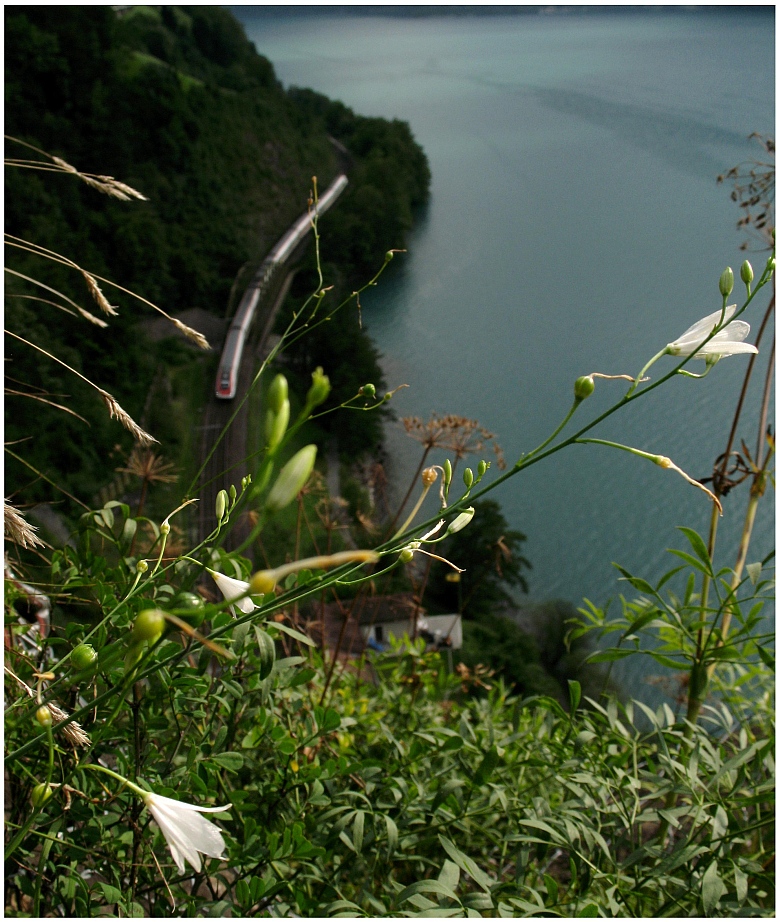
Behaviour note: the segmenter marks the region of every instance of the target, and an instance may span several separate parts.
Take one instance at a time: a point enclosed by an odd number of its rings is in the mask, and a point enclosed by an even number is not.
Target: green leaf
[[[317,674],[315,669],[307,668],[302,670],[291,679],[289,683],[290,687],[296,687],[308,682]]]
[[[760,561],[745,565],[751,583],[755,586],[759,579],[762,569],[762,565]]]
[[[773,673],[775,672],[775,658],[764,648],[756,644],[756,649],[759,656],[766,666],[770,668]]]
[[[474,776],[472,783],[475,788],[482,787],[487,781],[500,760],[495,745],[485,754]]]
[[[300,642],[312,647],[316,646],[315,642],[310,638],[302,633],[282,623],[269,624],[269,628],[283,632]]]
[[[709,916],[727,890],[725,885],[719,875],[718,870],[717,862],[713,861],[709,866],[705,872],[702,879],[701,890],[702,902],[705,914]]]
[[[438,877],[438,880],[453,891],[455,891],[459,883],[460,877],[460,870],[455,863],[446,858]]]
[[[107,903],[120,903],[122,896],[122,892],[116,887],[100,882],[99,885],[103,893],[105,899]]]
[[[365,812],[361,810],[357,810],[355,815],[352,832],[352,837],[355,850],[358,854],[362,851],[364,831]]]
[[[388,861],[392,856],[397,848],[398,840],[398,829],[395,822],[387,813],[385,816],[385,821],[387,832],[387,836],[388,844],[387,853]]]
[[[217,753],[211,756],[211,760],[224,769],[231,772],[237,772],[243,767],[244,761],[244,757],[240,753],[232,752],[225,752],[221,753]]]
[[[397,905],[407,900],[422,893],[435,893],[444,896],[457,902],[459,902],[458,898],[454,891],[448,886],[439,880],[422,880],[414,883],[408,886],[400,893],[396,899]]]
[[[554,906],[558,901],[558,885],[554,878],[548,874],[544,874],[543,877],[548,896],[548,905]]]
[[[587,904],[578,912],[577,917],[580,918],[592,918],[599,917],[599,911],[598,906],[592,902]]]
[[[494,883],[491,880],[476,864],[473,860],[461,852],[450,840],[440,834],[438,838],[443,847],[455,864],[468,874],[485,892],[489,892]]]
[[[568,682],[571,712],[572,716],[576,711],[581,699],[581,686],[579,682],[575,680],[569,679]]]
[[[703,564],[695,557],[684,551],[676,549],[668,549],[671,554],[673,554],[683,560],[698,571],[711,576],[713,571]]]
[[[712,563],[706,546],[703,540],[696,531],[684,526],[677,527],[687,538],[694,552],[697,556],[707,568],[709,573],[712,574]]]

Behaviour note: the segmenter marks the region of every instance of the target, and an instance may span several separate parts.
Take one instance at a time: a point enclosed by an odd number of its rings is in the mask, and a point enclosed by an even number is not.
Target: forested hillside
[[[426,199],[429,175],[426,160],[404,123],[365,119],[317,95],[283,90],[269,61],[257,53],[230,12],[217,7],[29,7],[6,10],[6,134],[60,158],[84,172],[113,176],[143,193],[149,201],[120,202],[69,176],[15,167],[6,169],[6,232],[59,253],[91,272],[113,280],[173,313],[196,307],[224,317],[237,274],[261,259],[293,218],[305,209],[313,175],[323,187],[343,166],[343,157],[328,135],[350,148],[350,185],[338,208],[321,223],[328,240],[324,259],[342,291],[380,266],[385,250],[402,246],[415,208]],[[12,395],[7,402],[7,441],[25,439],[25,458],[37,469],[79,497],[90,497],[113,473],[112,450],[129,448],[129,436],[94,406],[94,391],[16,340],[7,350],[7,371],[19,391],[35,385],[49,401],[61,402],[90,421],[89,425],[40,401]],[[167,363],[182,362],[181,350],[147,341],[140,324],[152,311],[122,293],[105,289],[119,313],[104,330],[28,296],[52,297],[14,275],[7,279],[6,327],[59,357],[113,393],[133,417],[142,417],[150,383]],[[6,262],[15,271],[42,281],[89,309],[94,307],[79,272],[8,246]],[[52,498],[52,487],[10,458],[7,490],[20,490],[20,502]],[[332,333],[353,343],[352,352],[366,357],[365,379],[379,377],[376,354],[352,317]],[[13,141],[6,141],[6,157],[43,159]]]

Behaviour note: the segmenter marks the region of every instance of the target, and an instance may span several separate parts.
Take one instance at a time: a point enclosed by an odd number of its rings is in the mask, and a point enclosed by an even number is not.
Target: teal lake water
[[[251,7],[233,8],[260,52],[270,59],[284,85],[306,86],[343,101],[359,113],[406,120],[429,157],[433,177],[431,199],[407,246],[379,287],[363,300],[363,320],[382,352],[388,387],[409,384],[392,402],[399,416],[455,413],[474,418],[496,434],[509,462],[543,441],[570,408],[574,378],[590,372],[635,374],[647,359],[701,317],[720,307],[717,283],[723,266],[741,264],[739,211],[715,177],[737,163],[763,154],[749,133],[774,134],[774,10],[529,16],[398,18],[350,15],[253,17]],[[665,548],[687,546],[675,526],[686,525],[706,534],[711,511],[706,497],[678,476],[624,453],[597,446],[574,446],[503,485],[496,494],[511,525],[527,534],[530,598],[605,601],[631,588],[618,582],[613,560],[652,582],[675,562]],[[724,445],[748,357],[726,358],[703,382],[680,378],[639,401],[589,434],[666,455],[695,478],[708,476]],[[748,495],[745,487],[728,495],[719,532],[719,562],[732,563]],[[397,481],[414,469],[420,454],[398,425],[387,430]],[[760,508],[749,561],[760,559],[774,544],[774,496]],[[770,349],[760,355],[740,436],[755,445],[758,397]],[[623,392],[621,383],[602,381],[576,418],[580,424],[604,410]],[[756,332],[768,299],[762,296],[745,317]],[[765,254],[753,253],[754,267],[763,265]]]

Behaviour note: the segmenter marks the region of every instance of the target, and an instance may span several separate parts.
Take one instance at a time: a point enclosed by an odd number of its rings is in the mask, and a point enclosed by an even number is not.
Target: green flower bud
[[[449,485],[452,479],[452,467],[451,463],[449,459],[445,459],[443,465],[443,481],[446,488]]]
[[[304,447],[295,454],[282,469],[266,500],[265,507],[268,512],[275,512],[283,508],[292,502],[305,485],[313,469],[316,457],[317,447],[313,444]]]
[[[467,489],[470,489],[473,483],[474,479],[473,472],[471,468],[466,468],[463,474],[463,481]]]
[[[76,646],[71,653],[71,663],[74,669],[80,671],[88,669],[96,663],[98,656],[92,645],[83,643]]]
[[[228,498],[227,492],[223,489],[218,492],[215,503],[215,514],[218,523],[221,523],[226,511]]]
[[[50,710],[45,704],[36,709],[35,718],[41,727],[50,727],[52,724],[52,715]]]
[[[231,483],[229,490],[229,496],[231,505],[235,502],[237,497],[237,493],[235,485]]]
[[[271,410],[278,413],[281,409],[284,402],[288,400],[288,384],[284,374],[277,374],[269,386],[266,398],[268,406]]]
[[[721,274],[719,282],[719,291],[724,298],[730,294],[734,286],[734,274],[731,267],[726,267]]]
[[[290,414],[290,405],[289,400],[285,399],[278,410],[270,408],[266,411],[265,428],[265,435],[268,449],[271,450],[277,447],[280,443],[286,432],[288,426]]]
[[[769,257],[767,264],[767,270],[771,272],[775,271],[776,263],[776,259],[774,255]]]
[[[477,473],[478,479],[482,478],[489,467],[490,463],[483,460],[479,461]]]
[[[164,613],[158,609],[148,609],[139,613],[136,618],[134,624],[131,637],[131,641],[134,645],[139,644],[145,641],[153,642],[157,640],[162,633],[165,626],[165,620]]]
[[[312,374],[312,384],[307,395],[306,406],[310,410],[324,402],[330,393],[331,387],[328,376],[324,374],[321,366],[318,366]]]
[[[459,514],[448,526],[447,533],[449,535],[457,533],[468,525],[472,519],[475,513],[474,507],[469,507]]]
[[[163,521],[160,526],[160,533],[165,536],[166,536],[170,533],[171,529],[170,523],[167,521]]]
[[[53,791],[51,784],[45,783],[38,783],[33,789],[31,793],[31,802],[34,807],[41,807],[51,798]]]
[[[751,265],[749,261],[745,259],[740,269],[740,277],[745,285],[749,285],[754,279],[754,273]]]
[[[581,401],[589,397],[595,391],[595,384],[593,378],[590,376],[582,376],[577,378],[574,384],[574,393],[576,401]]]
[[[146,560],[140,559],[142,560],[137,561],[136,566],[136,573],[145,573],[148,569],[148,564]]]
[[[365,398],[374,399],[376,395],[376,389],[374,385],[370,383],[362,386],[360,390],[361,395],[367,397]]]

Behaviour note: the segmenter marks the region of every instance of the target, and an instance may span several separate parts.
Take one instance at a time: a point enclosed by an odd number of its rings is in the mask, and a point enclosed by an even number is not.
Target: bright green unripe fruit
[[[593,378],[590,376],[581,376],[575,380],[574,389],[575,399],[581,401],[589,397],[595,391],[595,384]]]
[[[267,394],[267,402],[269,407],[273,412],[278,413],[281,409],[284,402],[288,400],[288,384],[285,376],[281,374],[277,374],[269,387]]]
[[[52,717],[50,709],[47,706],[43,705],[36,709],[35,718],[41,727],[50,727],[52,723]]]
[[[413,559],[414,553],[412,549],[407,547],[407,548],[402,549],[399,555],[399,560],[403,563],[408,563]]]
[[[361,394],[367,398],[371,399],[375,398],[376,394],[376,389],[374,385],[370,383],[362,386],[361,390]]]
[[[740,269],[740,276],[743,282],[748,285],[754,280],[754,273],[751,265],[749,261],[745,259]]]
[[[71,653],[71,663],[74,669],[81,671],[89,668],[96,663],[98,656],[92,645],[83,643],[76,646]]]
[[[734,286],[734,274],[731,267],[726,267],[721,274],[719,282],[719,291],[724,298],[730,294]]]
[[[38,783],[33,789],[31,793],[31,801],[34,807],[40,807],[51,798],[53,791],[52,785],[45,783]]]
[[[172,604],[176,610],[176,614],[184,621],[192,627],[197,628],[202,624],[205,618],[205,603],[202,597],[196,593],[188,592],[181,592],[174,597]]]
[[[132,644],[138,644],[147,641],[151,643],[157,640],[161,635],[165,626],[165,620],[164,613],[158,609],[148,609],[139,613],[136,618],[134,624],[131,639]]]

